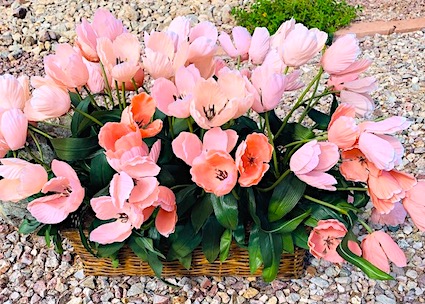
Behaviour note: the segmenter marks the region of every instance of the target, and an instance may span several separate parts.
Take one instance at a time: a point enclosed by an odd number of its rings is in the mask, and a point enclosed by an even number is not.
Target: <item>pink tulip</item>
[[[237,182],[238,175],[237,168],[233,159],[227,152],[219,150],[209,150],[208,152],[204,152],[193,160],[192,167],[190,171],[193,180],[198,186],[203,188],[208,193],[213,193],[217,196],[222,196],[231,192]]]
[[[172,141],[172,148],[175,155],[186,163],[191,167],[195,158],[201,155],[202,152],[207,152],[210,150],[220,150],[229,153],[233,150],[237,142],[238,138],[236,131],[228,129],[224,131],[220,128],[216,127],[209,130],[204,134],[203,143],[201,141],[195,134],[187,132],[182,132]]]
[[[54,55],[49,55],[44,58],[44,66],[46,74],[52,79],[54,80],[57,85],[67,87],[68,89],[72,89],[80,87],[86,84],[89,78],[89,76],[87,68],[83,61],[82,56],[79,52],[70,45],[65,43],[66,44],[58,44]]]
[[[135,35],[128,33],[122,33],[113,41],[103,37],[97,39],[97,52],[101,62],[109,72],[113,79],[117,81],[119,84],[132,81],[130,80],[135,77],[140,68],[140,43]]]
[[[360,54],[359,42],[356,38],[355,34],[347,34],[336,39],[336,40],[325,52],[321,59],[321,63],[324,70],[328,73],[332,75],[337,75],[343,72],[352,65]]]
[[[47,224],[56,224],[61,222],[66,219],[69,214],[77,210],[83,201],[85,195],[85,191],[81,184],[79,179],[76,173],[72,167],[66,163],[58,160],[53,160],[51,164],[52,170],[56,177],[45,183],[41,191],[46,194],[50,192],[55,193],[50,195],[38,198],[30,202],[27,207],[33,217],[37,219],[39,222]]]
[[[0,107],[0,141],[3,142],[4,147],[10,148],[5,151],[4,155],[0,155],[2,158],[6,154],[7,150],[17,150],[24,147],[26,142],[28,123],[28,119],[20,109],[14,108],[2,112],[2,110]]]
[[[336,249],[347,232],[346,227],[342,223],[337,220],[333,219],[326,220],[320,220],[317,225],[311,232],[308,239],[308,244],[310,252],[313,256],[319,259],[322,258],[325,260],[335,263],[342,263],[343,261],[342,257],[337,253]],[[359,246],[356,242],[350,241],[349,240],[348,245],[350,250],[354,253],[360,256],[361,254],[361,250]]]
[[[47,181],[47,173],[41,165],[33,164],[23,160],[15,158],[5,158],[0,160],[1,165],[0,168],[0,175],[2,178],[0,181],[0,201],[8,201],[17,202],[37,193],[43,188],[43,186]]]
[[[281,24],[277,31],[272,35],[270,39],[270,43],[271,47],[275,49],[279,48],[288,35],[295,27],[295,19],[291,18],[292,19],[288,20]]]
[[[341,173],[344,177],[346,179],[350,181],[363,182],[367,182],[369,175],[369,166],[373,166],[373,164],[367,160],[363,153],[357,148],[355,148],[348,150],[341,152],[342,163],[339,168]]]
[[[357,114],[361,117],[367,116],[371,114],[375,107],[374,103],[372,99],[369,94],[372,91],[376,89],[376,79],[373,77],[367,77],[365,78],[346,82],[333,86],[337,90],[341,90],[340,95],[341,103],[346,103],[354,106]]]
[[[23,76],[16,78],[9,74],[0,75],[0,109],[23,109],[27,100],[30,98],[29,93],[29,82],[27,76]]]
[[[195,121],[201,128],[208,129],[221,126],[227,122],[235,116],[239,109],[238,108],[237,100],[228,94],[232,92],[232,83],[219,83],[213,79],[203,80],[205,79],[200,79],[195,86],[193,94],[193,98],[190,104],[190,111],[191,115]]]
[[[262,64],[269,50],[270,46],[270,35],[266,27],[256,27],[252,36],[250,47],[248,51],[249,59],[252,63],[257,64]]]
[[[342,84],[353,81],[359,78],[359,75],[366,70],[370,66],[372,62],[369,60],[365,59],[361,59],[361,60],[356,61],[349,66],[348,68],[341,72],[337,74],[331,75],[330,79],[329,77],[328,85],[332,87],[333,86],[337,87]]]
[[[337,183],[336,179],[331,175],[325,172],[332,168],[339,160],[339,156],[338,147],[334,144],[330,142],[317,142],[316,139],[305,144],[293,154],[290,160],[290,168],[299,179],[312,186],[317,188],[331,191],[335,191],[336,189],[333,185]]]
[[[386,134],[392,134],[398,131],[404,130],[410,126],[410,122],[405,119],[407,118],[399,117],[392,117],[379,122],[366,122],[359,124],[359,126],[361,133],[358,142],[359,149],[364,153],[368,160],[374,163],[378,169],[390,171],[397,165],[401,164],[403,153],[404,155],[404,149],[400,142],[394,137]]]
[[[176,223],[178,219],[177,215],[176,198],[173,192],[168,188],[163,186],[159,186],[159,192],[158,199],[153,205],[154,207],[159,206],[159,210],[155,220],[155,225],[159,233],[164,236],[167,237],[174,232]]]
[[[382,231],[375,231],[364,238],[361,245],[363,252],[363,257],[377,267],[383,271],[389,273],[390,271],[390,266],[388,260],[392,261],[396,265],[399,267],[405,267],[407,262],[405,254],[392,239],[389,235]]]
[[[105,83],[102,70],[100,63],[95,62],[91,62],[83,58],[83,62],[84,62],[87,68],[89,75],[88,81],[87,82],[87,86],[89,89],[91,93],[98,93],[103,92],[103,91],[105,87]],[[110,84],[111,80],[109,80]]]
[[[355,119],[355,107],[348,104],[341,104],[336,110],[332,116],[330,122],[328,126],[328,140],[333,143],[337,145],[341,149],[347,149],[353,147],[357,140],[360,132]]]
[[[126,239],[130,236],[133,228],[139,229],[142,224],[149,216],[145,216],[143,213],[139,214],[134,211],[133,205],[128,202],[129,197],[135,187],[132,178],[124,172],[115,174],[111,182],[110,189],[110,196],[103,196],[91,199],[90,203],[93,210],[96,214],[96,217],[102,220],[116,219],[116,221],[101,225],[95,229],[90,234],[90,240],[96,242],[103,244],[107,244],[124,241]]]
[[[133,129],[140,129],[140,133],[143,138],[147,138],[152,137],[158,134],[162,129],[163,124],[162,120],[158,119],[151,122],[151,120],[155,112],[156,108],[156,101],[150,96],[144,92],[142,92],[132,98],[130,106],[126,107],[123,111],[121,117],[121,123],[127,124]]]
[[[404,207],[409,214],[415,224],[420,231],[425,231],[425,202],[424,198],[425,188],[425,181],[422,180],[417,182],[417,184],[411,189],[406,192],[405,197],[402,202]]]
[[[236,165],[240,174],[238,182],[243,187],[250,187],[259,183],[269,168],[269,163],[271,159],[273,151],[273,146],[269,144],[268,139],[264,134],[256,133],[252,133],[247,136],[245,141],[244,139],[237,149],[235,157],[236,159]]]
[[[253,93],[254,99],[252,109],[258,113],[261,113],[269,111],[277,107],[277,106],[281,100],[287,84],[286,76],[279,72],[275,70],[273,66],[263,64],[262,66],[258,66],[253,72],[251,77],[252,87],[247,80],[247,85],[251,93]]]
[[[31,99],[27,103],[24,110],[25,114],[30,121],[42,121],[48,119],[60,117],[67,113],[71,106],[71,102],[69,94],[66,91],[59,87],[54,85],[42,85],[34,90]]]
[[[190,65],[187,67],[180,67],[177,71],[175,77],[175,83],[165,78],[160,78],[156,79],[152,88],[152,97],[156,100],[158,104],[157,106],[160,111],[169,116],[173,116],[179,118],[186,118],[190,116],[190,101],[192,100],[193,92],[196,83],[201,77],[199,72],[194,65]]]
[[[218,38],[218,32],[216,27],[213,22],[206,21],[202,21],[194,26],[194,27],[190,29],[189,38],[189,42],[191,43],[197,39],[201,37],[204,37],[210,40],[215,43],[217,43],[216,42]]]
[[[80,48],[82,53],[87,60],[95,62],[100,60],[96,51],[97,47],[97,38],[105,37],[112,41],[118,36],[126,31],[121,21],[117,19],[106,9],[98,9],[95,13],[91,25],[87,20],[83,18],[82,23],[76,26],[76,31],[77,35],[76,44]]]
[[[99,133],[99,145],[105,149],[107,160],[111,167],[118,172],[125,172],[133,178],[138,179],[145,177],[157,176],[160,171],[160,168],[156,163],[159,152],[155,147],[155,143],[150,153],[148,147],[142,140],[140,130],[134,130],[126,124],[120,123],[113,123],[109,122],[102,127]],[[159,141],[156,144],[158,145]]]
[[[328,36],[325,32],[320,31],[317,29],[310,29],[310,30],[303,25],[299,23],[295,24],[294,28],[286,37],[282,43],[279,49],[280,55],[284,63],[288,66],[294,67],[298,67],[306,63],[316,55],[324,46]]]
[[[173,153],[179,158],[183,160],[184,162],[190,166],[192,166],[193,160],[197,157],[202,153],[202,143],[198,136],[192,133],[186,132],[182,132],[173,140],[172,145]]]
[[[383,214],[379,213],[377,209],[373,208],[371,216],[371,221],[378,224],[392,226],[396,226],[404,223],[407,214],[405,209],[401,203],[397,202],[396,202],[393,209],[387,214]]]
[[[404,198],[405,198],[406,192],[412,189],[417,182],[417,181],[412,175],[395,170],[387,171],[377,169],[374,165],[369,165],[368,168],[369,172],[368,185],[369,194],[373,204],[379,213],[383,213],[387,214],[394,209],[394,204]]]
[[[189,43],[187,42],[180,44],[178,49],[176,49],[172,34],[161,32],[154,32],[149,35],[145,33],[144,41],[146,46],[145,53],[143,57],[143,65],[147,72],[155,79],[162,77],[169,79],[173,76],[176,70],[185,64],[188,55]]]
[[[248,59],[248,52],[250,47],[251,41],[251,35],[245,27],[237,26],[232,29],[233,44],[230,36],[226,33],[222,31],[218,39],[223,49],[230,57],[234,58],[241,57],[241,60],[245,60]]]

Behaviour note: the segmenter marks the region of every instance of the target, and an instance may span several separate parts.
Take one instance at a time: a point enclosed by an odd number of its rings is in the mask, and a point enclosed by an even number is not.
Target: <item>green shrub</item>
[[[309,28],[317,28],[328,33],[333,33],[340,28],[349,24],[356,16],[357,12],[361,10],[361,7],[348,5],[345,0],[335,1],[337,0],[256,0],[247,10],[243,8],[233,8],[231,13],[235,18],[238,24],[247,28],[252,33],[256,27],[267,27],[271,34],[277,30],[281,23],[293,17],[296,21],[304,24]]]

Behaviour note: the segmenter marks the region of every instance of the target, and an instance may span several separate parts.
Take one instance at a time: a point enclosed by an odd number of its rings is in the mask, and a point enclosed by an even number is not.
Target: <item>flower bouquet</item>
[[[403,147],[394,134],[407,129],[410,123],[403,117],[371,119],[374,103],[369,94],[377,85],[374,77],[359,77],[372,63],[360,58],[359,44],[354,35],[343,35],[330,44],[326,33],[289,20],[272,36],[265,28],[256,28],[252,35],[243,27],[234,27],[231,35],[221,32],[209,21],[193,25],[187,17],[176,17],[165,31],[144,33],[143,44],[106,10],[99,9],[91,22],[84,20],[76,28],[77,37],[74,45],[56,44],[55,53],[44,57],[45,77],[32,76],[30,93],[28,76],[0,75],[0,200],[16,202],[26,199],[30,216],[21,223],[20,231],[45,236],[48,244],[52,241],[61,252],[61,230],[72,227],[80,232],[81,242],[89,252],[98,257],[110,257],[114,265],[119,265],[118,252],[126,245],[160,276],[164,260],[178,260],[188,269],[191,265],[192,252],[200,246],[208,262],[227,260],[232,243],[248,250],[251,273],[262,267],[264,280],[272,281],[278,273],[281,255],[297,247],[309,249],[312,255],[337,263],[349,262],[359,267],[370,277],[376,279],[391,279],[389,260],[400,267],[406,265],[406,256],[385,231],[373,231],[361,217],[373,204],[371,221],[394,226],[403,223],[407,212],[421,231],[425,229],[425,201],[418,196],[425,191],[425,183],[397,170],[403,155]],[[301,67],[311,61],[316,62],[317,74],[308,82],[301,76]],[[351,229],[359,222],[367,231],[360,242]]]

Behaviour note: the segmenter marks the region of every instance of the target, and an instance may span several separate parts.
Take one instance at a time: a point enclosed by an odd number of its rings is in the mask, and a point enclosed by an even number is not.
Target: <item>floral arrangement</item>
[[[60,229],[79,228],[82,244],[97,257],[109,257],[118,265],[117,253],[126,244],[160,276],[163,260],[178,260],[189,269],[193,250],[200,245],[208,261],[226,260],[232,241],[248,250],[252,272],[263,266],[263,278],[269,282],[276,277],[282,252],[294,252],[294,246],[309,249],[313,256],[337,263],[349,262],[359,267],[370,277],[376,279],[391,279],[389,260],[399,267],[406,266],[406,256],[385,231],[373,231],[360,216],[373,204],[371,222],[394,226],[403,224],[407,212],[420,230],[425,230],[425,201],[420,196],[425,190],[425,182],[395,168],[401,163],[404,150],[395,134],[407,129],[411,123],[402,117],[370,119],[375,104],[368,94],[377,87],[375,77],[359,77],[371,64],[369,60],[359,59],[360,47],[354,35],[344,35],[327,46],[328,34],[289,20],[272,36],[265,28],[256,28],[252,35],[243,27],[234,27],[231,36],[207,21],[192,25],[187,17],[176,17],[165,31],[144,33],[143,45],[108,11],[99,9],[91,22],[84,20],[76,28],[77,37],[74,45],[58,44],[54,54],[44,57],[45,77],[31,77],[32,91],[27,76],[0,75],[0,200],[16,202],[26,199],[31,217],[25,219],[20,227],[22,233],[36,233],[55,243],[56,249],[61,250]],[[303,83],[300,67],[315,59],[319,71],[309,83]],[[360,241],[351,228],[359,222],[367,231]],[[47,158],[43,139],[54,153],[54,159]],[[277,108],[289,104],[291,109],[278,116]]]

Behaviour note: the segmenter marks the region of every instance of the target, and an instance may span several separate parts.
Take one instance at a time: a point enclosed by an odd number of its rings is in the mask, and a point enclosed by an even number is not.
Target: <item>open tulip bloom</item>
[[[157,275],[161,275],[161,260],[178,260],[186,265],[193,250],[201,245],[207,261],[226,260],[232,242],[248,249],[252,274],[263,264],[263,278],[269,282],[276,277],[282,252],[293,252],[295,246],[308,249],[314,257],[340,264],[347,261],[359,267],[372,279],[390,279],[391,262],[398,266],[407,265],[404,253],[384,230],[373,231],[373,224],[399,226],[409,215],[419,230],[425,230],[424,182],[398,169],[405,151],[397,136],[411,125],[405,117],[371,118],[375,103],[369,94],[377,87],[375,78],[361,75],[373,63],[363,58],[355,35],[340,36],[331,46],[324,45],[328,35],[316,29],[308,29],[292,20],[285,22],[273,36],[264,27],[251,32],[236,26],[231,33],[220,32],[210,21],[192,25],[189,18],[177,17],[165,31],[145,33],[143,43],[107,10],[98,10],[91,22],[84,19],[76,28],[77,38],[74,44],[59,44],[44,60],[46,76],[18,77],[6,74],[0,76],[0,200],[16,202],[27,199],[30,216],[23,221],[19,231],[26,233],[35,232],[53,240],[61,251],[60,229],[79,229],[83,245],[97,257],[109,257],[118,265],[117,252],[126,244],[140,257],[145,257]],[[317,64],[317,75],[309,81],[301,77],[300,67],[310,62]],[[355,224],[363,225],[361,243],[352,230]],[[279,117],[275,110],[285,104],[289,110]],[[363,219],[372,214],[371,227]]]

